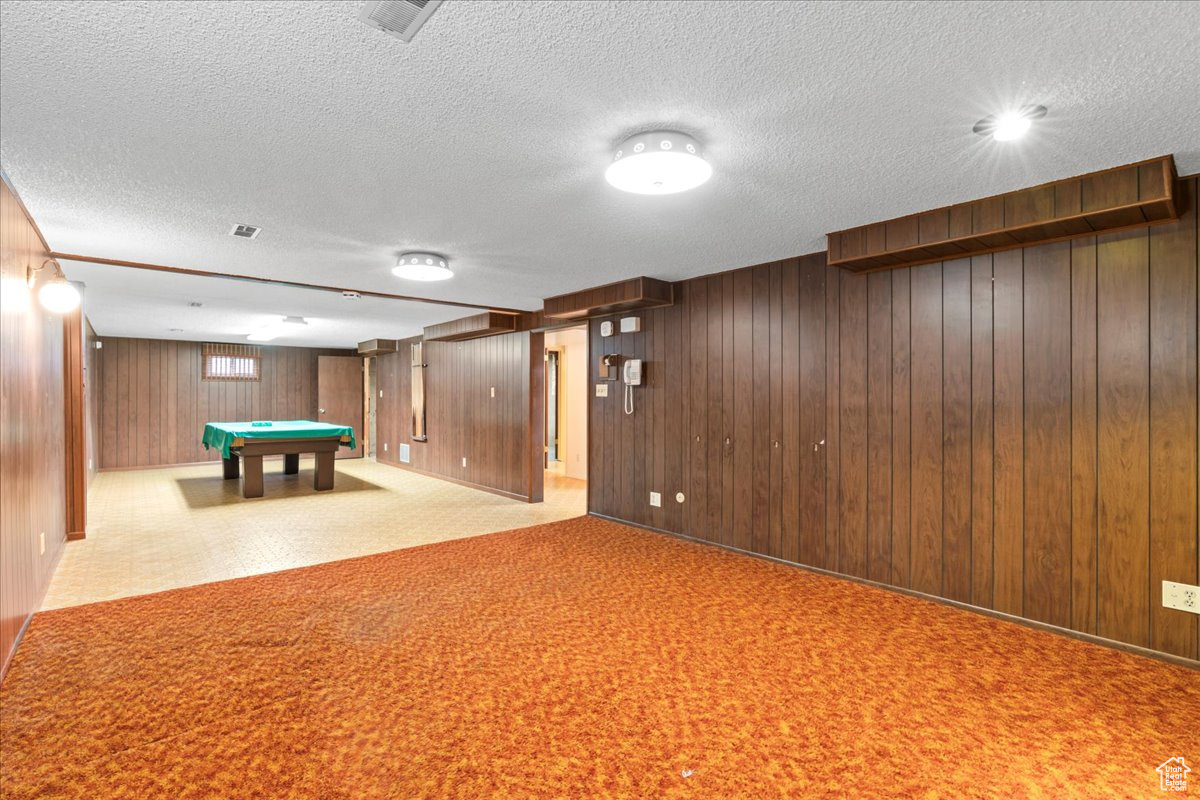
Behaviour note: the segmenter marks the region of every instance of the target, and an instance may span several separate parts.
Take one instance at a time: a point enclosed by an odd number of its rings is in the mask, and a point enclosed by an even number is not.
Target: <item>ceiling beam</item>
[[[56,259],[168,273],[248,282],[294,288],[339,293],[354,292],[362,296],[421,303],[478,309],[500,313],[518,315],[524,313],[521,309],[387,293],[367,290],[307,283],[255,276],[200,270],[147,263],[97,257],[53,251],[49,255]]]

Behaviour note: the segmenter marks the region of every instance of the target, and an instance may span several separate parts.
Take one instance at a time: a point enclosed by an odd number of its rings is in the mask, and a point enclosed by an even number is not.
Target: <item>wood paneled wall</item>
[[[98,374],[97,360],[98,352],[95,346],[99,338],[85,314],[84,321],[85,331],[84,374],[85,416],[85,441],[87,461],[87,480],[89,485],[99,468],[99,457],[97,436],[100,394],[94,380]]]
[[[887,272],[857,275],[825,266],[824,253],[679,283],[674,307],[643,311],[643,333],[601,339],[598,319],[592,323],[592,382],[602,352],[646,359],[645,385],[635,388],[635,414],[623,414],[619,380],[604,399],[591,396],[591,512],[913,590],[1189,658],[1199,658],[1197,617],[1161,607],[1161,580],[1197,583],[1198,339],[1196,178],[1183,181],[1187,212],[1180,222]],[[663,508],[649,507],[649,491],[663,492]]]
[[[461,342],[426,342],[424,346],[427,435],[426,443],[411,440],[411,369],[410,340],[401,341],[398,353],[376,357],[377,381],[377,433],[376,460],[537,502],[542,500],[544,444],[543,410],[544,398],[543,333],[514,333]],[[405,466],[399,462],[399,444],[411,444],[411,463]]]
[[[0,641],[0,677],[6,671],[19,636],[31,614],[39,607],[66,538],[66,469],[62,427],[65,413],[63,371],[63,318],[44,312],[33,298],[26,296],[26,267],[40,267],[50,253],[6,180],[0,192],[0,419]],[[49,269],[39,272],[39,287],[49,276]],[[38,539],[45,534],[44,553]]]
[[[64,417],[63,428],[65,452],[66,520],[68,540],[85,538],[87,488],[89,475],[88,458],[86,375],[86,325],[83,306],[63,316],[64,394]]]
[[[317,360],[320,355],[355,355],[348,350],[272,346],[262,347],[261,381],[202,381],[202,344],[197,342],[100,337],[103,347],[97,352],[94,385],[99,396],[96,435],[100,469],[159,466],[219,460],[219,454],[204,449],[201,442],[204,425],[210,421],[317,419]]]

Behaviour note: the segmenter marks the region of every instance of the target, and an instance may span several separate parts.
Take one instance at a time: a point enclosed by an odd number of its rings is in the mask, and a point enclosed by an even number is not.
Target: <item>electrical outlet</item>
[[[88,461],[88,469],[90,472],[93,468],[93,459],[89,458]]]
[[[385,443],[383,443],[383,450],[384,452],[388,452],[388,445],[385,441]]]
[[[496,395],[495,392],[495,387],[493,386],[491,387],[490,388],[490,396],[494,399]]]
[[[44,555],[45,551],[45,533],[42,531],[39,535],[39,555]]]
[[[379,392],[379,398],[381,398],[381,400],[384,396],[384,390],[380,389]]]
[[[1163,590],[1162,605],[1167,608],[1188,612],[1200,615],[1200,586],[1196,586],[1163,580]]]
[[[604,383],[597,383],[595,389],[595,397],[608,397],[608,384]]]
[[[467,458],[463,456],[462,461],[462,467],[466,469],[467,463]]]
[[[661,507],[662,503],[661,497],[661,493],[657,492],[650,492],[650,505],[653,507]]]

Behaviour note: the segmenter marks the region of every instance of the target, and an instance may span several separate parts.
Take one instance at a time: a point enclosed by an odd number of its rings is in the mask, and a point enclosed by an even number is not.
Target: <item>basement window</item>
[[[202,380],[207,381],[261,381],[261,351],[258,347],[242,345],[218,344],[204,344],[202,357],[203,369]]]

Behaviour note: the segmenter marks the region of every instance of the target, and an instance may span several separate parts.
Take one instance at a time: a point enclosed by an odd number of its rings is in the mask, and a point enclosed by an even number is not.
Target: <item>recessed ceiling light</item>
[[[1012,141],[1020,138],[1030,129],[1033,120],[1040,119],[1046,115],[1047,111],[1046,106],[1036,105],[1027,105],[1015,110],[1007,111],[986,117],[977,122],[973,128],[973,132],[985,136],[990,136],[996,141]]]
[[[448,260],[445,256],[429,252],[417,251],[404,253],[398,257],[397,265],[392,269],[393,274],[403,279],[421,281],[438,281],[447,279],[453,276],[453,272],[448,267]]]
[[[633,193],[655,195],[674,194],[692,189],[706,182],[712,176],[712,167],[703,157],[700,144],[693,137],[674,131],[654,131],[631,136],[619,145],[605,174],[606,180],[617,189]]]

